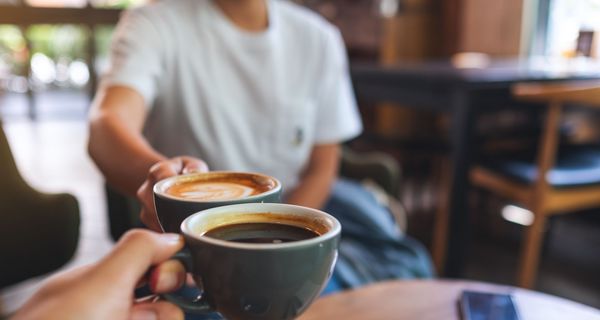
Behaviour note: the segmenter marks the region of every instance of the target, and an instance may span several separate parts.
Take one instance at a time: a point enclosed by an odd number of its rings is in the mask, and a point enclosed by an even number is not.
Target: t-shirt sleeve
[[[161,43],[158,29],[149,18],[139,9],[124,12],[111,41],[110,66],[107,73],[102,77],[101,86],[120,85],[130,87],[142,95],[148,107],[152,105],[156,94],[162,67],[161,58],[161,48],[165,45]]]
[[[347,55],[340,31],[332,27],[327,33],[327,37],[324,48],[322,70],[322,80],[319,88],[317,102],[317,122],[315,140],[316,144],[335,143],[342,142],[358,136],[362,130],[362,125],[355,98],[350,78]]]

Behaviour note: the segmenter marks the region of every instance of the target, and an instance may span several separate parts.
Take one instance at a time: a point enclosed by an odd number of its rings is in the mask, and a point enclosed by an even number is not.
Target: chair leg
[[[436,211],[432,249],[432,255],[436,269],[439,275],[443,274],[446,255],[447,239],[448,219],[448,215],[447,208],[440,206]]]
[[[522,245],[522,253],[521,251],[518,285],[524,288],[531,288],[534,286],[537,274],[540,256],[541,246],[543,239],[547,217],[543,212],[535,212],[535,218],[533,224],[526,229],[525,232],[524,242]]]
[[[432,255],[438,275],[443,275],[445,262],[446,258],[448,226],[449,214],[448,201],[450,177],[450,171],[442,160],[438,165],[440,178],[439,185],[439,191],[438,193],[439,201],[437,209],[435,213],[434,228],[432,243]]]

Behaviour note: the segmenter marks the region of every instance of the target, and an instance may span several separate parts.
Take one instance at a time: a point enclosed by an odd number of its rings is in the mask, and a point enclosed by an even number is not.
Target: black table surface
[[[600,79],[600,61],[587,58],[578,58],[568,59],[541,57],[529,57],[531,58],[492,59],[485,67],[471,68],[459,68],[449,60],[442,60],[388,65],[384,65],[363,63],[353,64],[351,68],[352,75],[379,82],[392,80],[401,78],[406,80],[419,81],[426,81],[436,83],[444,83],[478,85],[497,85],[525,81],[554,81],[579,79],[583,80],[594,79]]]

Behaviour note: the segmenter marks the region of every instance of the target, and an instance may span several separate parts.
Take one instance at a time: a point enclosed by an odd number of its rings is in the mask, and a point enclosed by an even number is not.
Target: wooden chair
[[[496,159],[495,163],[477,165],[469,172],[472,185],[489,190],[501,196],[516,202],[533,212],[535,217],[532,225],[526,227],[519,264],[518,285],[527,288],[534,286],[540,255],[540,251],[547,218],[552,215],[560,214],[586,208],[600,207],[600,149],[587,146],[569,147],[559,146],[559,130],[560,120],[565,104],[573,103],[591,107],[600,107],[600,83],[582,82],[576,83],[552,84],[554,83],[518,84],[513,89],[513,94],[517,100],[547,104],[547,112],[537,148],[536,160],[528,163],[514,158],[500,160]]]

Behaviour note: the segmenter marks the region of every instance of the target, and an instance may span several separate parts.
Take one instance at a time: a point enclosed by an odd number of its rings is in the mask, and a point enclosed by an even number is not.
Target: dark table
[[[447,201],[449,213],[448,233],[444,275],[450,277],[461,277],[470,231],[466,204],[469,186],[468,175],[472,154],[473,131],[476,113],[488,108],[495,108],[512,104],[510,89],[513,84],[522,82],[591,80],[600,79],[600,62],[586,59],[551,59],[539,57],[525,59],[491,60],[484,68],[460,68],[447,61],[439,61],[416,64],[392,65],[384,66],[378,65],[356,64],[351,67],[351,75],[357,96],[361,101],[397,103],[402,106],[450,114],[452,124],[450,129],[451,161],[449,194]]]

